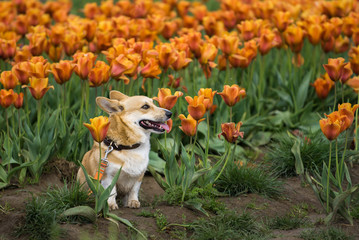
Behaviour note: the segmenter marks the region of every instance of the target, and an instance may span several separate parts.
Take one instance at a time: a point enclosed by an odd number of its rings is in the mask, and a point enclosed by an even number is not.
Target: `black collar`
[[[120,151],[123,150],[129,150],[138,148],[140,145],[140,143],[137,143],[133,145],[127,146],[129,145],[119,145],[114,142],[114,141],[107,137],[103,141],[106,146],[112,146],[114,150]]]

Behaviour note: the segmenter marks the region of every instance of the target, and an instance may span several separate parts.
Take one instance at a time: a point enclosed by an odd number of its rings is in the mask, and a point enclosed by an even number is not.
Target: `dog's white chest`
[[[109,162],[109,166],[106,170],[108,174],[112,175],[112,173],[116,173],[122,166],[122,171],[133,177],[137,177],[141,175],[146,171],[149,161],[149,152],[150,148],[149,144],[141,144],[141,146],[135,149],[129,150],[115,151],[111,152],[111,156],[112,155],[123,162],[123,165],[117,163],[111,162]]]

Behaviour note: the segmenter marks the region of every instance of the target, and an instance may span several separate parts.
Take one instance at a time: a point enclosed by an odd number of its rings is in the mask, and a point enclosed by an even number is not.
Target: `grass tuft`
[[[221,176],[215,184],[218,191],[226,193],[232,196],[237,196],[243,193],[257,193],[265,196],[272,197],[278,197],[281,193],[282,183],[277,177],[272,174],[266,172],[260,168],[256,167],[243,166],[239,167],[232,163],[226,168]]]
[[[300,237],[301,238],[305,240],[350,240],[355,239],[350,236],[349,236],[341,229],[333,227],[330,227],[326,229],[312,229],[301,232]]]
[[[192,227],[194,233],[190,239],[200,240],[217,239],[225,240],[229,239],[233,240],[238,239],[264,239],[265,235],[264,228],[256,222],[252,216],[247,213],[239,214],[232,212],[224,212],[220,214],[208,219],[201,219],[193,222]]]
[[[199,187],[194,187],[188,190],[187,190],[184,201],[190,200],[194,200],[201,204],[203,209],[216,213],[226,210],[225,204],[217,200],[216,199],[216,189],[210,186],[201,188]],[[162,197],[161,200],[165,201],[172,205],[182,205],[182,198],[183,192],[180,186],[175,187],[166,189],[165,193]]]
[[[298,216],[294,216],[287,214],[283,216],[278,216],[274,218],[269,221],[268,226],[271,229],[286,230],[290,230],[299,228],[304,226],[309,223],[307,219]]]
[[[291,151],[295,141],[287,132],[277,134],[274,138],[274,142],[267,147],[266,161],[271,165],[272,169],[281,176],[285,177],[296,176],[295,161],[294,155]],[[301,141],[300,150],[302,160],[304,168],[309,171],[321,171],[324,162],[328,163],[329,153],[329,142],[321,132],[315,132],[302,137],[297,137],[303,141]],[[339,160],[342,156],[345,139],[345,134],[343,134],[338,137]],[[356,151],[346,151],[346,157],[357,155]],[[333,147],[333,151],[335,151],[335,147]],[[335,157],[335,153],[331,155]],[[347,143],[350,144],[351,140]]]
[[[56,223],[56,210],[49,207],[48,202],[42,198],[38,197],[34,197],[26,206],[26,211],[25,209],[26,215],[25,222],[22,226],[17,229],[17,235],[19,236],[26,235],[29,239],[44,240],[53,239],[59,235],[59,229]]]
[[[89,198],[87,191],[81,188],[77,181],[69,186],[66,184],[61,188],[49,189],[43,194],[37,197],[33,197],[31,201],[26,204],[26,211],[25,222],[17,231],[18,236],[27,235],[31,239],[52,239],[59,235],[59,229],[57,225],[58,220],[58,216],[66,210],[73,207],[84,205],[88,205],[93,203],[93,199]],[[69,218],[65,220],[70,221],[82,222],[87,221],[87,219],[77,216]]]

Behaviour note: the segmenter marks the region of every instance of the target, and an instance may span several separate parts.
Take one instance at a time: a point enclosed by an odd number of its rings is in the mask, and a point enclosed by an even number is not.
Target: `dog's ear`
[[[113,91],[110,92],[110,99],[114,99],[120,101],[124,100],[128,98],[128,96],[118,91],[113,90]]]
[[[103,110],[108,113],[111,114],[111,113],[120,112],[124,109],[122,105],[118,102],[120,101],[110,99],[103,97],[97,97],[96,100],[97,105]]]

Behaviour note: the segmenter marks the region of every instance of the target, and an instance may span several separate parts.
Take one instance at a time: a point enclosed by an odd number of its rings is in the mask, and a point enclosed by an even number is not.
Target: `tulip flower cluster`
[[[338,111],[335,111],[328,115],[325,116],[328,118],[324,118],[319,121],[320,125],[320,127],[323,133],[327,138],[327,139],[331,141],[336,139],[339,135],[341,133],[346,130],[352,125],[354,118],[354,114],[358,107],[359,107],[358,103],[353,106],[352,107],[350,103],[343,103],[345,104],[338,105]]]

